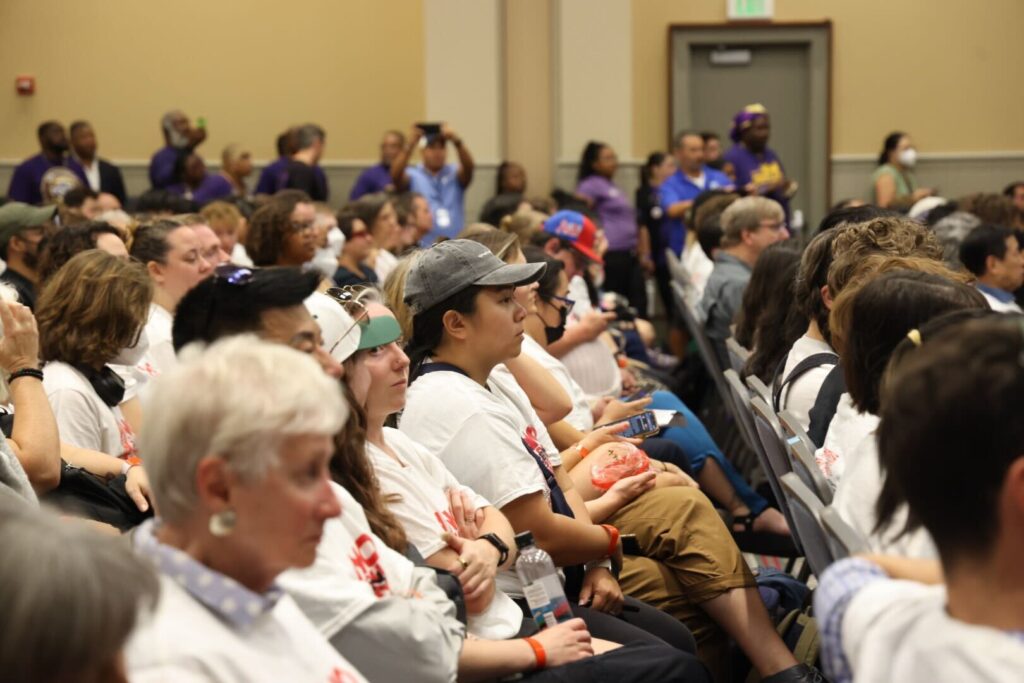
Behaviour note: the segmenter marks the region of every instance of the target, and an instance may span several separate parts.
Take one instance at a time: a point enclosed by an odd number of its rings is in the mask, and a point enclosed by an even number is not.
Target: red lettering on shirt
[[[120,457],[125,458],[138,456],[135,440],[135,435],[133,429],[124,418],[119,418],[118,423],[119,433],[122,453]]]
[[[349,558],[352,563],[357,578],[370,584],[377,598],[390,596],[390,590],[386,575],[380,565],[378,552],[370,535],[362,534],[356,539]]]
[[[331,672],[328,683],[358,683],[358,678],[352,673],[344,670],[336,666]]]
[[[450,510],[445,510],[441,511],[436,511],[434,514],[439,524],[443,530],[458,535],[459,531],[458,526],[453,515]]]
[[[522,438],[524,445],[541,460],[544,466],[549,473],[553,474],[553,469],[551,465],[545,447],[538,441],[538,433],[534,426],[530,425],[526,429]]]

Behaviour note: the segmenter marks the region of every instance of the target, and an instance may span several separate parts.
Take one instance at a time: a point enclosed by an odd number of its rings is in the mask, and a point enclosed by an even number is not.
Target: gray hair
[[[741,242],[743,231],[755,231],[763,220],[770,219],[781,221],[785,219],[785,214],[780,204],[769,198],[758,196],[748,196],[736,200],[725,209],[720,220],[723,233],[721,247],[728,247],[735,246]]]
[[[80,524],[62,521],[55,514],[20,504],[6,496],[0,496],[0,586],[0,634],[0,670],[5,680],[34,683],[90,677],[114,662],[135,626],[140,606],[150,610],[159,598],[159,582],[152,567],[132,553],[125,541],[99,534]]]
[[[960,246],[965,237],[975,228],[981,224],[982,220],[973,214],[962,211],[956,211],[937,221],[931,228],[943,249],[943,260],[949,267],[955,270],[961,270],[963,266],[959,258],[959,252]]]
[[[173,125],[174,119],[180,116],[184,116],[184,112],[178,108],[167,112],[162,116],[161,122],[163,130],[167,133],[172,133],[174,130]]]
[[[323,141],[325,137],[325,131],[319,126],[315,124],[306,124],[297,128],[296,135],[297,150],[301,150],[309,148],[317,141]]]
[[[350,416],[339,382],[328,377],[312,357],[287,346],[260,340],[250,334],[225,338],[207,347],[194,343],[180,352],[180,365],[156,378],[146,397],[144,412],[149,415],[140,432],[139,447],[150,482],[156,508],[167,522],[181,522],[194,513],[198,498],[194,480],[200,460],[212,456],[224,459],[234,471],[251,480],[260,478],[277,462],[281,442],[290,435],[336,435]]]

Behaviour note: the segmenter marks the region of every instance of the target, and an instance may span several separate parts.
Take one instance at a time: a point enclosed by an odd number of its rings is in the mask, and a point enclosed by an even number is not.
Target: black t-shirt
[[[314,167],[303,162],[292,159],[287,164],[287,177],[285,185],[286,189],[297,189],[305,192],[315,201],[327,201],[327,189],[316,172]]]
[[[8,268],[0,276],[0,280],[14,287],[18,295],[19,302],[34,311],[36,299],[35,287],[32,282],[20,274]]]
[[[334,275],[334,280],[337,286],[342,287],[347,286],[366,285],[364,284],[377,285],[379,280],[377,274],[370,268],[364,264],[360,264],[361,273],[355,273],[340,265]]]

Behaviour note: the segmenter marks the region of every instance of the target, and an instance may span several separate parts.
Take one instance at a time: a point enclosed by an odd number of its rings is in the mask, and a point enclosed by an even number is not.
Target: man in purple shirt
[[[324,202],[328,199],[329,191],[326,179],[319,165],[325,143],[325,130],[316,124],[306,124],[297,128],[295,134],[295,150],[285,167],[285,181],[284,188],[301,190],[311,197],[313,201]]]
[[[364,195],[384,191],[392,191],[394,187],[391,176],[391,166],[398,153],[405,147],[405,136],[397,130],[388,130],[384,135],[380,145],[380,163],[364,170],[358,178],[349,195],[349,200],[355,200]]]
[[[149,178],[154,189],[165,188],[178,180],[174,174],[180,157],[193,150],[206,139],[207,134],[205,126],[192,127],[189,118],[180,110],[173,110],[163,115],[162,128],[166,146],[156,152],[151,159],[149,170]]]
[[[780,160],[774,151],[767,147],[770,131],[770,119],[767,111],[762,104],[753,104],[745,107],[735,115],[729,135],[735,144],[726,153],[723,158],[734,166],[736,185],[750,195],[767,196],[781,204],[788,218],[790,214],[789,200],[797,191],[797,184],[786,176]]]
[[[67,152],[69,147],[66,134],[62,125],[55,121],[47,121],[38,126],[37,133],[41,153],[24,161],[16,167],[11,178],[7,194],[10,200],[36,205],[42,203],[41,185],[44,174],[52,167],[65,165]]]
[[[284,187],[287,179],[287,173],[286,168],[291,154],[295,152],[295,128],[289,128],[278,136],[276,140],[276,147],[279,157],[262,169],[254,194],[263,194],[272,195]]]
[[[187,151],[181,159],[174,173],[180,181],[168,186],[165,190],[192,200],[199,207],[218,199],[222,199],[233,195],[234,189],[229,180],[222,175],[208,173],[202,158],[195,151]]]

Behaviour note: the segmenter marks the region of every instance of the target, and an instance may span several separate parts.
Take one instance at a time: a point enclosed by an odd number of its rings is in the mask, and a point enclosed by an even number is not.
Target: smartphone
[[[639,556],[643,555],[639,543],[635,534],[620,534],[620,539],[624,555],[631,556]]]
[[[416,127],[420,129],[425,137],[432,138],[440,134],[441,130],[441,124],[437,122],[421,122],[416,124]]]
[[[623,399],[622,398],[623,402],[631,402],[639,400],[647,397],[651,394],[649,389],[640,389],[640,390],[627,397]]]
[[[657,423],[655,414],[651,411],[645,411],[641,413],[609,424],[617,424],[623,422],[628,422],[629,426],[626,430],[616,435],[618,436],[630,438],[651,436],[659,432],[660,428]]]

